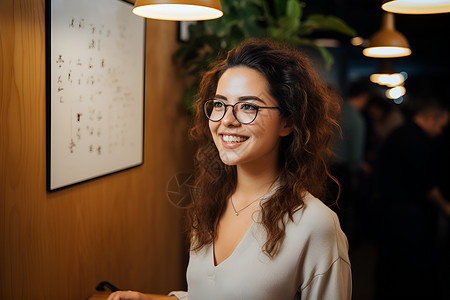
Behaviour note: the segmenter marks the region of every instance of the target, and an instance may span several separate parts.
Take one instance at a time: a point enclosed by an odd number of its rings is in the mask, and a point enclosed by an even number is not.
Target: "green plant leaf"
[[[204,21],[206,22],[204,24],[207,32],[214,34],[220,37],[226,35],[228,27],[226,23],[219,19],[215,19],[217,20]]]
[[[288,0],[273,0],[274,9],[275,13],[275,18],[279,18],[286,15],[287,1]]]
[[[302,13],[302,8],[300,2],[297,0],[288,0],[286,4],[286,15],[289,17],[295,18],[299,20],[300,20]]]
[[[356,31],[347,25],[344,21],[339,18],[334,16],[329,16],[319,15],[311,15],[307,17],[303,24],[307,29],[318,30],[329,30],[339,32],[351,36],[356,36]]]
[[[316,49],[320,52],[324,60],[326,68],[329,71],[334,62],[334,58],[332,54],[328,50],[328,49],[324,47],[318,46]]]
[[[249,2],[260,8],[263,14],[257,19],[270,25],[274,23],[275,21],[274,17],[272,16],[272,12],[269,6],[269,5],[268,1],[264,0],[249,0]]]
[[[296,18],[288,17],[281,17],[278,23],[280,27],[284,30],[289,32],[292,34],[293,34],[298,31],[298,29],[300,26],[300,20]]]

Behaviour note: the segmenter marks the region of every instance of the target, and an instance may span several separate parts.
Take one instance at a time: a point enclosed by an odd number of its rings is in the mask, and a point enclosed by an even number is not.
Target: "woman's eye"
[[[214,108],[222,108],[224,104],[221,102],[214,102]]]
[[[245,111],[249,111],[256,110],[256,106],[252,105],[253,104],[244,103],[242,105],[241,103],[240,109]]]

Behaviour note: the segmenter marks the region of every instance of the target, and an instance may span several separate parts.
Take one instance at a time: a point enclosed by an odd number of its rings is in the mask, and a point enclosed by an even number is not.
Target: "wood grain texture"
[[[0,5],[0,94],[0,198],[0,298],[5,299],[86,299],[92,294],[97,283],[106,279],[122,289],[136,289],[144,292],[163,293],[184,287],[186,253],[182,222],[184,212],[170,204],[166,195],[167,182],[178,172],[192,170],[192,151],[187,136],[188,115],[181,102],[183,83],[180,72],[173,63],[172,53],[176,50],[176,22],[147,21],[144,164],[138,167],[50,193],[46,189],[45,6],[45,0],[1,0]]]

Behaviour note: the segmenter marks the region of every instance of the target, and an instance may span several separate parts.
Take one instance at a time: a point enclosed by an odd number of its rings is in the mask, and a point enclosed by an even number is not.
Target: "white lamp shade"
[[[136,0],[134,10],[133,8],[133,13],[139,16],[154,19],[178,21],[193,21],[213,19],[221,17],[223,14],[220,2],[219,0],[182,0],[178,1],[174,0]]]
[[[427,14],[446,13],[450,12],[450,0],[397,0],[393,1],[388,1],[382,5],[382,9],[392,13],[411,14]]]
[[[402,57],[407,56],[411,54],[411,50],[409,48],[403,47],[396,47],[382,46],[379,46],[375,47],[369,47],[364,49],[363,52],[364,55],[369,57],[380,58],[389,58]]]
[[[402,57],[410,55],[411,53],[407,39],[399,32],[395,30],[394,21],[394,15],[391,13],[387,13],[383,13],[382,28],[371,37],[368,47],[363,50],[363,53],[365,56],[378,58],[389,58]]]

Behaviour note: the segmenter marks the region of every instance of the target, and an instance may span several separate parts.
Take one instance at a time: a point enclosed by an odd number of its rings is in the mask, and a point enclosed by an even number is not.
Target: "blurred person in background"
[[[439,264],[438,265],[438,279],[441,295],[441,299],[450,299],[450,285],[448,284],[450,281],[450,217],[441,211],[439,215],[437,244]],[[438,182],[438,187],[445,199],[450,199],[450,125],[448,125],[439,137],[437,141],[439,147]]]
[[[376,278],[376,299],[437,299],[435,282],[436,258],[435,243],[437,213],[438,209],[450,217],[450,203],[442,194],[438,186],[437,173],[437,154],[433,140],[441,134],[449,119],[449,112],[444,102],[436,98],[429,98],[421,100],[411,121],[394,131],[387,139],[381,151],[379,159],[379,191],[380,195],[377,212],[379,221],[379,253]]]
[[[365,108],[371,96],[371,89],[370,84],[366,81],[361,80],[353,83],[349,86],[346,100],[341,103],[341,113],[339,121],[340,131],[336,133],[333,147],[333,151],[335,155],[331,170],[331,173],[337,178],[341,185],[341,192],[337,206],[335,210],[340,219],[342,228],[349,238],[351,247],[353,246],[352,241],[354,230],[354,207],[357,200],[358,183],[358,175],[362,172],[370,173],[370,169],[364,159],[364,152],[366,132],[366,126],[362,112]],[[331,198],[334,199],[337,194],[336,188],[333,189],[333,185],[329,185],[332,192]]]
[[[377,207],[377,200],[374,196],[377,188],[376,184],[377,172],[377,160],[382,147],[386,139],[391,133],[405,122],[403,114],[398,107],[393,101],[378,93],[372,93],[369,101],[363,113],[366,124],[366,131],[364,156],[369,168],[370,172],[360,173],[357,195],[358,201],[355,202],[355,225],[354,240],[358,242],[372,242],[376,229],[378,216],[373,213],[373,207]]]
[[[405,122],[405,119],[402,113],[395,104],[391,100],[376,94],[373,94],[366,108],[366,115],[371,125],[370,133],[368,133],[368,137],[367,144],[373,144],[372,149],[378,152],[380,146],[391,133]],[[370,162],[376,158],[369,158]]]

